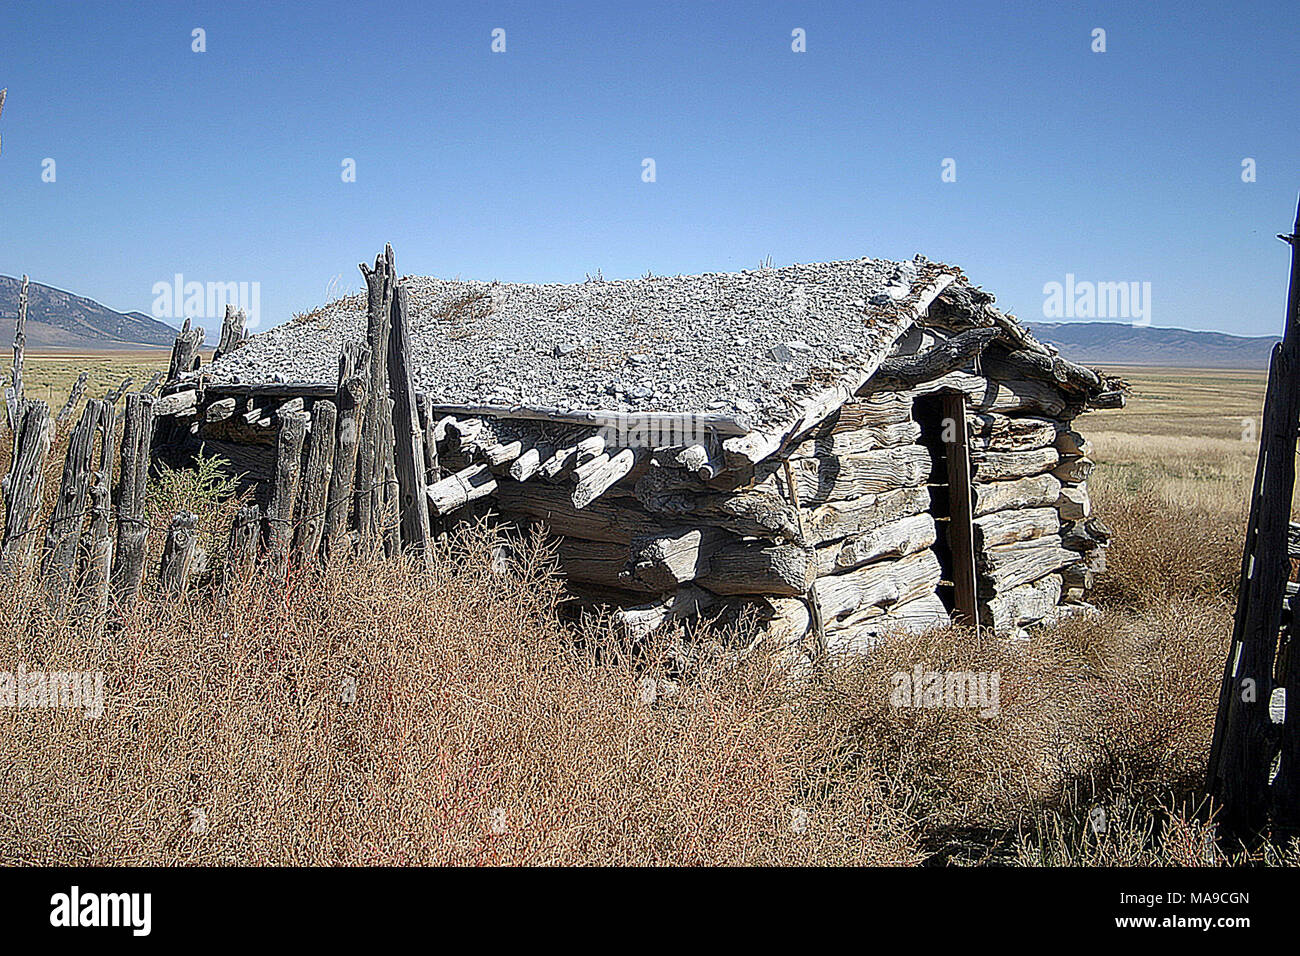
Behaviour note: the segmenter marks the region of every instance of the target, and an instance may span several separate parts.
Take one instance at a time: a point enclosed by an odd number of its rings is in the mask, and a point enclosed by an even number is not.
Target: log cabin
[[[1007,634],[1087,607],[1088,589],[1104,566],[1108,529],[1092,512],[1086,484],[1094,464],[1076,421],[1086,411],[1123,406],[1125,383],[1057,355],[955,268],[920,257],[907,261],[863,259],[701,275],[534,285],[397,276],[390,247],[362,271],[367,288],[256,336],[243,332],[241,315],[230,309],[213,362],[200,366],[201,329],[182,331],[159,405],[155,452],[175,460],[218,454],[257,492],[232,540],[259,542],[277,560],[313,558],[363,546],[427,555],[435,537],[462,521],[488,519],[524,529],[540,523],[555,540],[556,567],[575,603],[606,606],[633,636],[669,623],[745,612],[767,633],[814,653],[867,650],[888,631],[962,622]]]

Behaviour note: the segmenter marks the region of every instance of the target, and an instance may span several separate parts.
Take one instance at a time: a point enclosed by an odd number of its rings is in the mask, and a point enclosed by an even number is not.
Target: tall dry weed
[[[127,613],[118,631],[92,641],[76,626],[50,620],[31,581],[0,596],[0,659],[36,670],[102,670],[107,676],[106,712],[97,720],[69,710],[0,709],[0,855],[6,863],[410,864],[553,863],[907,863],[918,858],[906,821],[865,776],[819,790],[807,784],[838,748],[818,735],[778,668],[762,657],[703,674],[694,684],[645,684],[655,672],[616,654],[598,654],[599,633],[579,645],[563,632],[552,610],[557,588],[540,563],[495,575],[486,542],[459,539],[429,576],[392,562],[359,563],[321,572],[298,570],[286,583],[260,578],[234,589],[223,604],[145,602]]]

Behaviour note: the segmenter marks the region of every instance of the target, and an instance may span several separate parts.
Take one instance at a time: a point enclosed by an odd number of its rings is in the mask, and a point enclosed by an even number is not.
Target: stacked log
[[[1092,468],[1087,441],[1071,428],[1070,419],[1053,417],[1071,412],[1063,402],[1040,402],[1035,392],[1004,382],[976,388],[967,375],[965,394],[982,398],[969,415],[974,478],[973,493],[977,577],[983,622],[1001,633],[1014,633],[1027,626],[1053,617],[1062,600],[1082,602],[1087,584],[1072,569],[1079,563],[1082,543],[1073,528],[1090,513],[1085,481]],[[1007,402],[1007,390],[1015,391],[1020,401]]]
[[[893,628],[916,628],[949,621],[936,592],[942,572],[933,547],[937,534],[926,487],[931,465],[907,395],[889,392],[846,404],[825,423],[791,440],[789,458],[761,466],[746,480],[711,469],[709,451],[703,443],[668,449],[617,449],[611,435],[575,439],[525,432],[520,422],[448,422],[441,425],[440,461],[462,469],[430,487],[431,506],[447,515],[478,497],[490,498],[503,518],[522,524],[538,521],[562,537],[557,549],[558,570],[586,600],[614,605],[616,619],[633,636],[669,621],[752,606],[794,643],[808,639],[814,629],[827,649],[865,648]],[[595,498],[574,494],[592,474],[600,474],[621,458],[625,464]],[[547,472],[561,473],[568,467],[572,481],[549,482]],[[536,462],[513,471],[506,462]]]
[[[1102,521],[1091,516],[1091,505],[1087,489],[1087,480],[1092,471],[1091,443],[1067,424],[1059,430],[1054,444],[1063,457],[1056,473],[1063,483],[1058,507],[1062,521],[1063,545],[1077,555],[1076,561],[1068,567],[1064,583],[1063,602],[1073,605],[1083,605],[1094,574],[1105,570],[1105,550],[1111,533]]]

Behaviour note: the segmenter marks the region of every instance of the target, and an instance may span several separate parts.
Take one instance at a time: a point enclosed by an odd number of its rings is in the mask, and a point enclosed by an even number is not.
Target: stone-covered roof
[[[415,385],[438,405],[571,411],[707,413],[711,418],[735,420],[739,432],[782,430],[812,397],[831,388],[851,394],[887,356],[896,341],[958,270],[920,258],[899,262],[869,258],[738,272],[625,280],[592,279],[576,284],[518,284],[406,276]],[[365,295],[358,293],[256,336],[200,371],[214,386],[285,384],[334,385],[341,343],[365,335]]]

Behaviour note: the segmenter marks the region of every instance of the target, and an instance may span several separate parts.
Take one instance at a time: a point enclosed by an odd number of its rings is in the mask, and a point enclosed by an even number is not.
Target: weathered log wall
[[[791,643],[814,640],[829,649],[867,647],[891,628],[928,626],[949,619],[936,594],[941,568],[932,547],[937,536],[926,487],[931,465],[906,394],[890,393],[848,403],[824,423],[792,441],[787,458],[762,465],[742,483],[737,476],[691,468],[692,457],[707,460],[707,448],[659,451],[588,504],[574,498],[562,467],[521,482],[490,459],[473,466],[473,444],[502,448],[499,434],[486,439],[476,429],[462,429],[439,450],[444,461],[480,469],[494,484],[490,496],[504,518],[526,525],[536,521],[564,537],[557,553],[561,571],[587,600],[613,604],[617,619],[634,634],[668,621],[750,608]],[[592,443],[587,450],[596,462],[610,453]]]
[[[1102,524],[1090,520],[1091,507],[1085,482],[1093,467],[1090,444],[1073,427],[1073,407],[1053,401],[1041,401],[1036,392],[1014,382],[979,385],[975,376],[967,375],[958,383],[973,405],[968,421],[973,439],[976,561],[984,622],[1000,632],[1015,633],[1022,627],[1061,615],[1063,605],[1072,610],[1086,608],[1086,593],[1092,582],[1092,572],[1104,568],[1104,549],[1109,533]]]

